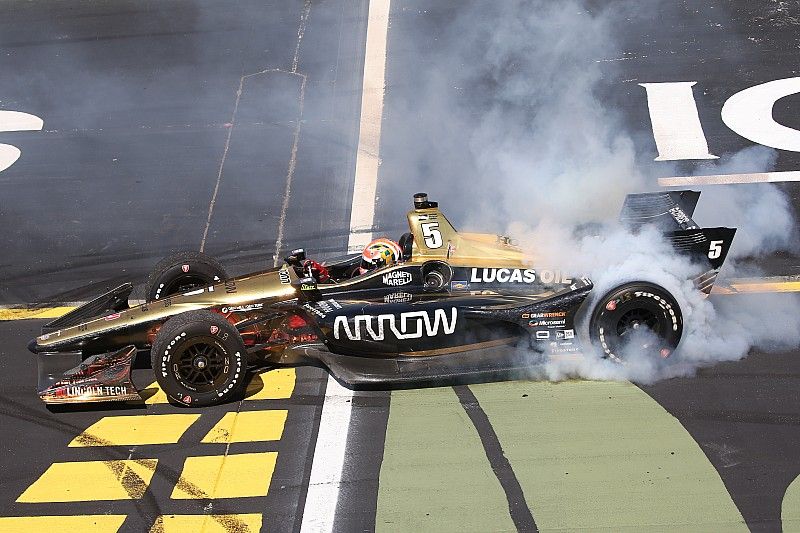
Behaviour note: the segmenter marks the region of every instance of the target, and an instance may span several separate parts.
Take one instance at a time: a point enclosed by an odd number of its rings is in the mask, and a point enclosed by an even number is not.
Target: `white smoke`
[[[732,248],[730,259],[734,261],[739,258],[760,255],[789,248],[795,241],[795,222],[788,197],[775,185],[768,184],[707,187],[701,189],[705,196],[699,203],[694,219],[702,226],[725,226],[738,228]],[[723,156],[718,164],[701,169],[703,174],[712,173],[721,174],[771,171],[777,161],[778,153],[773,149],[761,146],[752,146],[729,156]]]
[[[407,152],[389,146],[388,155],[405,159],[403,188],[409,181],[449,200],[442,207],[451,214],[456,202],[471,208],[458,214],[463,224],[478,231],[499,230],[515,237],[537,265],[592,277],[597,295],[628,281],[643,280],[659,284],[675,296],[684,314],[684,334],[679,351],[663,361],[628,352],[623,366],[597,357],[551,361],[541,371],[549,378],[631,379],[642,383],[677,375],[688,375],[701,366],[745,356],[753,347],[763,350],[797,346],[800,342],[800,301],[784,295],[736,296],[708,300],[687,280],[703,271],[675,253],[658,232],[652,229],[633,234],[614,223],[625,194],[656,189],[656,174],[680,175],[680,167],[655,167],[651,137],[628,129],[624,113],[608,100],[616,62],[627,58],[618,39],[620,18],[640,18],[641,24],[661,24],[650,16],[664,3],[611,2],[600,8],[583,1],[514,0],[505,2],[467,3],[436,42],[436,67],[408,105],[409,115],[419,117],[407,139]],[[724,275],[736,276],[736,262],[790,247],[795,225],[788,198],[774,185],[710,187],[702,197],[694,219],[702,226],[739,227]],[[776,162],[776,151],[754,146],[694,170],[702,174],[769,171]],[[595,237],[576,230],[589,222],[604,224]]]
[[[767,351],[796,347],[800,342],[800,300],[796,295],[778,294],[725,295],[707,298],[695,288],[691,278],[702,271],[701,267],[674,253],[658,231],[652,227],[634,235],[621,226],[609,225],[603,227],[598,236],[575,238],[561,228],[547,223],[541,223],[529,231],[521,243],[524,249],[542,251],[536,257],[546,257],[549,265],[567,265],[567,271],[586,273],[595,283],[594,294],[599,296],[618,286],[631,281],[647,281],[662,286],[675,297],[682,311],[684,324],[683,336],[678,350],[667,359],[658,359],[630,348],[623,351],[624,365],[600,357],[599,349],[592,347],[580,358],[552,358],[533,374],[555,380],[577,377],[596,379],[620,379],[646,383],[669,377],[692,375],[698,368],[722,361],[737,360],[747,355],[752,348]],[[583,323],[583,330],[578,331],[584,342],[588,339],[587,323]],[[559,235],[558,245],[553,246],[552,235]]]

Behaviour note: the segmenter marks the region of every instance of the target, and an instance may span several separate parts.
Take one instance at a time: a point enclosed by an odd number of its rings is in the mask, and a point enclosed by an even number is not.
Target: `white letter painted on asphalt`
[[[646,90],[649,110],[654,137],[659,154],[655,161],[703,159],[715,159],[719,157],[710,153],[699,117],[692,89],[697,82],[667,82],[663,83],[639,83]]]
[[[742,90],[729,98],[724,104],[721,114],[723,122],[732,130],[741,136],[756,143],[778,149],[800,152],[800,131],[782,125],[776,122],[773,117],[773,106],[779,99],[794,94],[800,93],[800,78],[796,77],[772,81]]]
[[[0,144],[0,173],[12,165],[18,160],[21,155],[21,153],[19,149],[13,146],[5,144]]]
[[[13,111],[0,111],[0,132],[29,131],[40,131],[43,127],[43,120],[35,115]],[[21,155],[20,150],[13,146],[5,144],[0,144],[0,172],[4,171],[16,162]]]

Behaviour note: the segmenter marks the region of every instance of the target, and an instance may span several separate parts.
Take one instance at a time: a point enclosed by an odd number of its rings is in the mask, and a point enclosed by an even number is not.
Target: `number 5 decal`
[[[25,113],[12,111],[0,111],[0,132],[29,131],[40,131],[43,127],[43,120],[37,116]],[[17,147],[5,144],[0,144],[0,172],[4,171],[16,162],[21,155],[21,151]]]
[[[708,259],[716,259],[720,257],[722,253],[722,245],[724,241],[720,240],[715,240],[710,242],[710,246],[708,254]]]
[[[421,227],[425,243],[428,248],[433,249],[439,248],[443,245],[443,241],[438,222],[432,222],[428,223],[422,223]]]

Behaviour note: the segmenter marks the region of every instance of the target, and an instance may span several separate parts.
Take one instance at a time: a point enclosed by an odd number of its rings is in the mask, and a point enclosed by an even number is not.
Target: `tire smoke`
[[[640,3],[624,0],[597,5],[587,1],[514,0],[506,2],[467,2],[454,14],[435,13],[434,20],[452,16],[431,42],[402,36],[419,55],[424,74],[395,82],[418,85],[412,102],[392,93],[392,79],[387,92],[388,107],[415,119],[393,131],[389,142],[384,141],[384,157],[405,173],[394,179],[387,167],[382,198],[406,197],[410,187],[427,190],[459,224],[475,230],[504,232],[517,239],[538,268],[555,268],[594,279],[596,296],[633,279],[656,283],[675,295],[683,311],[684,333],[679,350],[667,359],[657,361],[627,352],[625,366],[590,355],[577,360],[551,361],[536,371],[546,378],[628,379],[646,383],[668,377],[691,374],[699,367],[746,356],[753,349],[762,351],[797,347],[800,342],[800,300],[792,295],[722,296],[706,299],[688,280],[704,270],[676,254],[656,229],[646,229],[634,234],[615,223],[625,194],[657,189],[656,176],[686,174],[686,164],[653,163],[655,149],[648,125],[630,111],[632,95],[645,107],[644,92],[634,83],[654,80],[622,80],[620,62],[642,60],[625,50],[620,23],[670,27],[664,19],[699,17],[663,2]],[[795,222],[788,197],[775,185],[706,187],[694,218],[702,226],[729,226],[739,228],[720,279],[759,275],[759,257],[795,246]],[[698,174],[770,171],[776,163],[778,153],[766,147],[750,147],[693,169]],[[396,34],[410,30],[400,23],[392,25]]]

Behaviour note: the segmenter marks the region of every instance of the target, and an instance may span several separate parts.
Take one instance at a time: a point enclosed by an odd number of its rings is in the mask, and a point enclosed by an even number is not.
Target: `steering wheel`
[[[327,268],[323,265],[313,260],[305,259],[302,264],[303,271],[307,273],[313,277],[319,282],[325,282],[330,280],[330,274]]]

